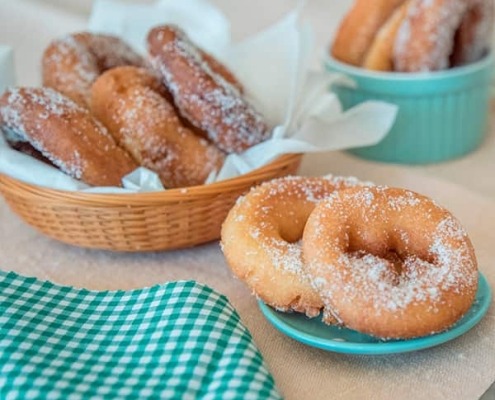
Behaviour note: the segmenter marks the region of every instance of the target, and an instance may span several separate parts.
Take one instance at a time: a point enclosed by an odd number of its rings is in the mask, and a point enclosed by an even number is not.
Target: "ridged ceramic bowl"
[[[397,118],[391,130],[384,140],[374,146],[352,149],[352,153],[367,159],[408,164],[422,164],[439,162],[459,157],[476,149],[482,142],[487,130],[491,84],[494,72],[494,55],[489,55],[478,62],[465,66],[438,72],[426,73],[403,73],[370,71],[345,64],[329,57],[324,60],[326,70],[344,74],[356,83],[356,88],[337,83],[333,87],[345,110],[368,100],[379,100],[395,104],[399,107]]]

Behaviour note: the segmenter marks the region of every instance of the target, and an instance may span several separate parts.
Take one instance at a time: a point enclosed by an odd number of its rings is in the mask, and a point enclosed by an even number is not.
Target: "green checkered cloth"
[[[101,292],[59,286],[51,283],[0,271],[0,399],[240,399],[281,399],[273,380],[249,332],[242,324],[238,315],[226,298],[207,287],[192,281],[173,282],[140,290]]]

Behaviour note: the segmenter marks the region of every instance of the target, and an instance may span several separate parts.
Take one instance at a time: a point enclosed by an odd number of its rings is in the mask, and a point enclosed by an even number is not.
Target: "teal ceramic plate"
[[[465,333],[477,324],[487,312],[491,302],[492,295],[490,287],[485,277],[480,273],[479,280],[479,285],[475,301],[466,315],[448,331],[425,337],[407,340],[384,341],[371,336],[365,335],[348,329],[324,325],[319,318],[310,319],[300,314],[280,313],[259,301],[259,306],[264,315],[277,329],[291,338],[311,346],[334,352],[353,354],[361,354],[376,355],[409,352],[432,347],[454,339]]]

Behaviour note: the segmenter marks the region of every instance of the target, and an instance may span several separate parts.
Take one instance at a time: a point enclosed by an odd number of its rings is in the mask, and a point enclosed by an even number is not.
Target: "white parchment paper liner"
[[[308,24],[301,22],[300,13],[302,4],[275,24],[239,43],[231,43],[230,23],[219,10],[205,0],[162,0],[150,5],[122,3],[114,0],[96,0],[88,27],[92,31],[118,35],[144,53],[146,49],[145,38],[150,28],[162,23],[173,23],[182,27],[194,41],[229,65],[247,89],[248,96],[263,114],[273,130],[272,138],[241,153],[229,155],[220,171],[216,171],[209,176],[206,183],[211,183],[247,173],[268,163],[283,154],[298,153],[326,152],[376,144],[383,139],[393,124],[397,110],[396,106],[380,102],[366,102],[344,113],[336,97],[328,88],[337,81],[353,85],[341,75],[310,71],[309,64],[313,49],[312,31]],[[58,189],[122,193],[164,190],[156,174],[141,167],[123,180],[124,188],[92,188],[67,176],[56,169],[10,149],[4,141],[0,141],[0,172],[4,173],[26,182]]]

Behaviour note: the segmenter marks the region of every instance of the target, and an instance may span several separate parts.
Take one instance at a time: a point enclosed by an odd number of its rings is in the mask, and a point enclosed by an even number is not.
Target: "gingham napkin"
[[[242,324],[237,313],[225,297],[205,286],[192,281],[173,282],[140,290],[101,292],[58,286],[51,283],[0,271],[0,399],[140,399],[149,398],[172,399],[280,399],[272,378],[248,331]]]

